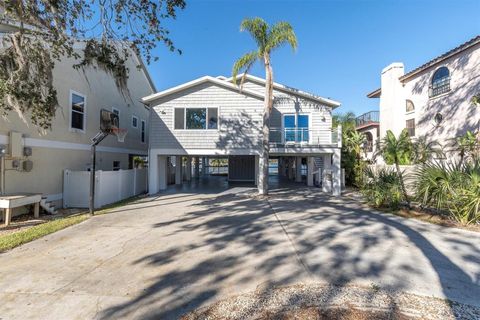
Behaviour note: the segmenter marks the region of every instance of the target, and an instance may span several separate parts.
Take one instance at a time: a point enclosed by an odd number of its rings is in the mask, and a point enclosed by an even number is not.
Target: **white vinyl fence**
[[[95,207],[97,208],[143,193],[147,191],[147,169],[132,169],[130,170],[108,171],[96,171],[95,182]],[[90,171],[76,171],[64,170],[63,205],[66,208],[89,208],[90,175]]]

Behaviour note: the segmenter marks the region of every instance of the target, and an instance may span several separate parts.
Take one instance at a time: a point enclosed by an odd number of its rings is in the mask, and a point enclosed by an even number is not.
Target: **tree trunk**
[[[410,209],[410,202],[406,189],[404,182],[403,176],[401,170],[398,159],[395,158],[395,164],[398,176],[399,176],[400,183],[401,185],[402,191],[404,195],[405,200],[407,203],[408,208]]]
[[[268,195],[269,155],[269,138],[270,120],[270,116],[273,105],[273,74],[270,62],[270,57],[267,52],[264,56],[264,60],[266,75],[265,95],[264,102],[263,122],[262,127],[262,140],[261,151],[259,159],[259,168],[258,191],[260,195]]]

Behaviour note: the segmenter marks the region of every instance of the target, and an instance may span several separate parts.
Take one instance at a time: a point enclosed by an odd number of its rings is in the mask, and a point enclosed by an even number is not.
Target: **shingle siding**
[[[157,100],[151,103],[153,107],[150,132],[151,148],[157,149],[220,149],[224,150],[247,149],[259,149],[263,108],[263,101],[217,85],[205,83]],[[279,92],[275,90],[276,102],[271,117],[271,127],[280,129],[282,125],[282,114],[299,112],[310,115],[311,142],[321,144],[331,144],[331,107],[320,105],[316,102]],[[219,130],[173,130],[174,112],[175,107],[219,107]],[[244,88],[263,93],[264,87],[248,81],[244,83]]]

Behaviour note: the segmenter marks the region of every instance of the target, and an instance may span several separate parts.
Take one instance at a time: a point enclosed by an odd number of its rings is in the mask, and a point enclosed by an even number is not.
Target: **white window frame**
[[[146,130],[147,132],[146,120],[141,119],[140,122],[140,139],[141,143],[145,144],[147,139]],[[144,138],[142,141],[142,130],[144,130],[143,132],[143,136]]]
[[[138,125],[139,119],[137,116],[133,115],[132,116],[131,127],[137,129],[138,129]],[[136,120],[136,126],[134,126],[133,121],[135,118]]]
[[[311,128],[312,130],[312,113],[308,113],[302,112],[300,113],[282,113],[281,125],[282,141],[284,144],[287,143],[298,143],[295,141],[291,141],[285,142],[285,138],[284,131],[285,133],[284,120],[285,116],[294,116],[295,118],[295,129],[298,129],[298,116],[305,115],[309,117],[308,119],[308,123],[309,137],[308,141],[302,141],[299,143],[307,144],[311,143],[312,135]]]
[[[172,122],[174,131],[198,132],[211,131],[219,131],[220,127],[220,116],[221,108],[218,106],[193,106],[185,107],[181,106],[183,107],[173,107]],[[206,110],[206,128],[204,129],[187,129],[186,126],[186,109],[201,109],[205,108]],[[208,109],[212,109],[210,108],[216,108],[217,110],[217,128],[215,129],[209,129],[208,127],[208,123],[209,113]],[[175,129],[175,110],[177,109],[184,109],[184,120],[183,118],[184,125],[183,129]]]
[[[69,131],[79,133],[86,133],[87,121],[87,96],[71,89],[70,88],[69,95]],[[83,124],[83,129],[73,128],[72,125],[72,112],[74,112],[72,108],[73,99],[72,98],[73,94],[74,94],[83,98],[84,100]]]

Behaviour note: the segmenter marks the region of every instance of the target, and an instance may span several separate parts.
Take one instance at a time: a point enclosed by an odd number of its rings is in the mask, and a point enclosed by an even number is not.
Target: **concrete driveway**
[[[113,319],[126,318],[149,319],[175,319],[186,312],[230,295],[267,288],[273,285],[303,282],[331,283],[341,285],[352,284],[366,286],[378,285],[383,289],[400,290],[427,296],[445,297],[480,307],[480,234],[457,229],[451,229],[384,214],[378,214],[364,208],[356,201],[319,195],[317,189],[299,188],[276,188],[269,201],[252,198],[252,189],[239,187],[226,190],[220,186],[216,188],[198,188],[175,190],[116,209],[110,214],[100,216],[0,255],[0,319]]]

